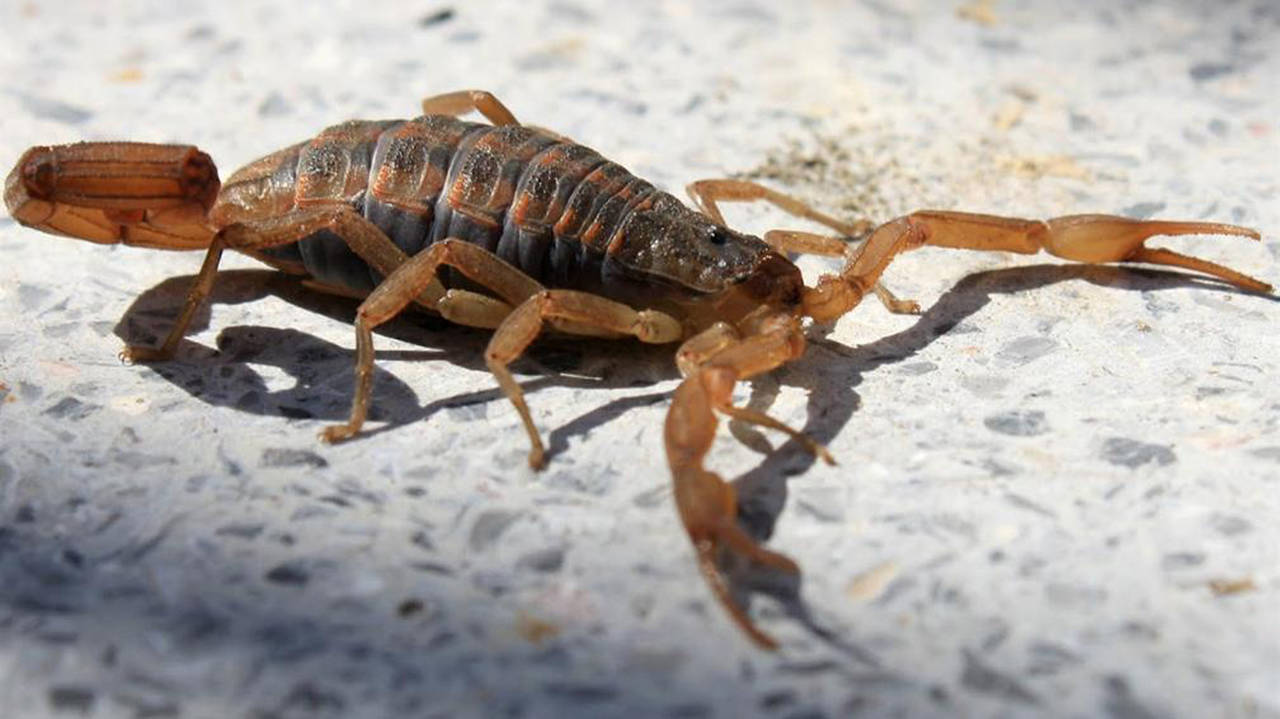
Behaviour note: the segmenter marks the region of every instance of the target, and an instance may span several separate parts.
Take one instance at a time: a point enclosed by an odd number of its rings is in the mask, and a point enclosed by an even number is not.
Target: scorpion
[[[735,385],[804,355],[806,321],[834,322],[871,293],[895,313],[919,313],[919,304],[895,297],[879,280],[897,254],[924,246],[1051,255],[1081,263],[1147,263],[1191,270],[1253,293],[1271,293],[1270,285],[1226,267],[1144,243],[1156,235],[1219,234],[1262,239],[1249,228],[1208,222],[1140,220],[1092,213],[1039,220],[922,209],[881,224],[839,221],[782,192],[742,179],[701,180],[687,186],[696,210],[589,148],[550,131],[522,124],[489,92],[465,89],[424,99],[421,116],[410,120],[349,121],[248,164],[221,184],[210,156],[190,145],[96,142],[29,148],[6,179],[4,197],[11,216],[24,226],[99,243],[206,252],[203,263],[166,338],[159,347],[127,346],[119,356],[128,363],[170,360],[197,310],[210,294],[223,251],[236,250],[327,292],[361,298],[355,318],[355,389],[348,421],[322,430],[321,439],[334,443],[359,434],[371,402],[375,329],[413,304],[458,324],[495,330],[483,358],[529,434],[529,465],[542,468],[546,453],[522,391],[507,367],[544,331],[678,345],[674,358],[682,378],[671,398],[663,436],[678,514],[691,541],[698,569],[731,618],[759,647],[777,647],[730,591],[729,561],[794,575],[800,570],[791,558],[763,547],[738,524],[735,488],[703,465],[717,431],[717,414],[785,433],[826,462],[835,464],[825,447],[768,414],[732,404]],[[718,203],[763,201],[836,234],[774,229],[758,238],[727,228]],[[844,267],[807,287],[791,254],[843,257]],[[489,123],[460,120],[475,111]]]

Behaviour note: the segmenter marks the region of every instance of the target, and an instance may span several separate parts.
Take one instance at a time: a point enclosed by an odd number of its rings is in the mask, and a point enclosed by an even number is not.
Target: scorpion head
[[[627,218],[618,246],[610,253],[612,261],[629,277],[647,284],[651,296],[655,284],[674,288],[687,315],[703,306],[718,319],[731,321],[764,305],[789,309],[798,306],[804,282],[797,267],[758,238],[723,227],[704,215],[689,209],[672,196],[663,193],[646,208],[636,210]]]

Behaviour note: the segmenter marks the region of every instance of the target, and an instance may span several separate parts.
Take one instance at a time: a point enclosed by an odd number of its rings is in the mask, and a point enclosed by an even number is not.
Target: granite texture
[[[486,335],[419,318],[399,321],[380,334],[373,432],[343,447],[321,446],[316,430],[345,414],[351,388],[352,303],[307,293],[243,258],[233,258],[175,361],[151,367],[119,364],[122,343],[162,337],[200,260],[196,255],[95,246],[37,234],[3,218],[0,227],[0,714],[9,717],[659,716],[871,716],[1280,717],[1280,346],[1277,301],[1167,271],[1066,265],[1053,260],[927,249],[895,261],[885,282],[926,309],[920,317],[892,316],[870,301],[832,328],[814,328],[806,357],[743,388],[738,397],[826,441],[841,465],[826,468],[772,434],[725,424],[709,463],[739,481],[742,521],[804,567],[797,600],[782,589],[753,593],[753,614],[784,646],[772,655],[752,648],[707,593],[674,512],[661,447],[661,424],[677,379],[668,347],[548,340],[516,366],[553,455],[545,473],[525,467],[526,438],[481,361]],[[883,219],[923,206],[1041,216],[1093,211],[1236,222],[1258,228],[1266,239],[1184,238],[1169,245],[1280,281],[1279,10],[1274,2],[914,2],[663,2],[313,3],[268,8],[246,3],[11,3],[0,4],[0,162],[7,168],[28,145],[112,138],[195,142],[230,170],[342,119],[411,116],[421,96],[470,86],[494,91],[522,118],[579,139],[671,190],[700,177],[752,175],[839,214]],[[751,232],[797,224],[765,207],[732,207],[730,222]],[[832,263],[804,260],[809,275]]]

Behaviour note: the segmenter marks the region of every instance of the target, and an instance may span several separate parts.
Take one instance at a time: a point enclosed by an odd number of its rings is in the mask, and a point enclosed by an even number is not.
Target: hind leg
[[[213,238],[201,268],[185,300],[183,308],[164,342],[159,348],[130,346],[121,352],[121,359],[132,362],[161,361],[171,358],[195,313],[211,292],[222,253],[228,248],[252,255],[257,251],[289,244],[322,230],[329,230],[345,241],[352,251],[381,273],[388,274],[409,259],[380,229],[346,205],[316,207],[289,212],[281,216],[258,221],[233,224],[220,230]],[[425,289],[421,301],[432,308],[444,293],[443,287],[436,285]]]
[[[495,126],[520,124],[509,109],[490,92],[478,90],[461,90],[428,97],[422,101],[422,110],[424,114],[434,114],[460,116],[473,111],[479,112]]]

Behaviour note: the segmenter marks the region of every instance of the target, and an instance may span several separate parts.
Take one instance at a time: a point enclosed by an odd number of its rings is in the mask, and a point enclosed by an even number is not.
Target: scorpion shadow
[[[908,329],[851,348],[828,338],[831,327],[815,327],[810,333],[810,349],[802,359],[752,383],[748,406],[766,412],[783,385],[807,392],[807,420],[801,431],[823,444],[830,443],[849,422],[862,401],[855,389],[869,371],[907,360],[986,306],[994,295],[1017,294],[1066,281],[1081,280],[1110,289],[1153,291],[1194,287],[1248,294],[1220,282],[1172,272],[1096,265],[1041,264],[984,271],[965,276],[937,299]],[[206,403],[280,417],[345,420],[349,411],[351,383],[326,392],[320,385],[336,374],[349,379],[355,352],[295,329],[235,325],[219,332],[216,351],[184,338],[175,361],[151,366],[158,374]],[[548,386],[611,388],[649,386],[678,377],[669,347],[578,338],[562,341],[551,336],[536,343],[516,367],[540,377],[521,382],[527,393]],[[767,543],[787,502],[787,478],[807,472],[816,459],[792,439],[773,449],[759,429],[731,420],[728,430],[737,440],[764,455],[759,464],[733,480],[738,496],[738,520],[756,541]],[[252,302],[272,295],[302,309],[350,325],[357,302],[308,290],[295,279],[271,270],[229,270],[221,273],[210,298],[193,319],[188,334],[208,328],[212,305]],[[377,350],[377,360],[444,360],[469,370],[488,371],[481,358],[491,332],[460,327],[427,313],[409,313],[378,328],[377,333],[416,345],[423,350]],[[865,665],[880,666],[874,656],[817,618],[800,595],[803,576],[737,563],[727,556],[723,562],[733,594],[746,607],[756,593],[772,597],[791,617],[829,647]],[[369,419],[385,423],[364,433],[373,434],[423,420],[443,409],[505,399],[499,388],[447,396],[422,405],[409,385],[375,364],[374,396]],[[166,332],[193,278],[175,276],[140,294],[115,327],[115,333],[128,344],[155,345]],[[616,398],[551,430],[547,436],[550,457],[568,448],[569,439],[609,423],[636,407],[670,400],[671,390]],[[275,391],[252,365],[276,367],[295,381],[293,386]],[[602,372],[582,368],[582,355],[606,354]]]
[[[355,351],[294,328],[238,325],[221,328],[213,349],[186,337],[180,342],[174,360],[146,365],[157,374],[207,404],[283,418],[345,421],[349,415]],[[413,388],[381,366],[387,361],[446,361],[458,367],[489,373],[482,356],[492,332],[459,326],[426,312],[407,312],[376,329],[375,334],[400,340],[422,349],[405,350],[377,349],[369,420],[383,424],[367,427],[360,434],[369,436],[425,420],[442,410],[506,399],[496,384],[491,389],[444,396],[422,404]],[[618,388],[649,385],[678,376],[668,348],[645,345],[618,350],[618,343],[589,338],[552,337],[539,341],[512,366],[516,372],[539,376],[521,383],[528,394],[549,386],[576,388]],[[270,296],[348,326],[353,322],[358,301],[308,290],[296,279],[272,270],[230,270],[220,273],[211,294],[191,322],[187,336],[209,328],[212,306],[251,303]],[[124,344],[158,345],[171,325],[194,277],[170,277],[139,295],[113,329]],[[587,433],[634,407],[660,401],[670,394],[666,392],[623,398],[549,432],[548,449],[551,456],[567,448],[570,437]],[[270,381],[260,369],[270,367],[291,379],[291,384]],[[584,362],[584,357],[605,355],[603,362]]]

